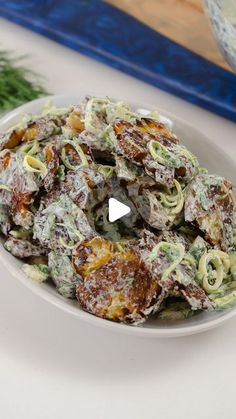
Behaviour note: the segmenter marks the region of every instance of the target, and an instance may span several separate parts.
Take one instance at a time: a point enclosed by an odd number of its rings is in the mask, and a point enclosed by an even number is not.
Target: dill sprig
[[[21,60],[26,57],[13,58],[11,54],[7,51],[0,51],[0,113],[5,112],[26,102],[37,98],[48,93],[46,91],[40,84],[39,81],[39,77],[37,74],[21,65],[20,64]]]

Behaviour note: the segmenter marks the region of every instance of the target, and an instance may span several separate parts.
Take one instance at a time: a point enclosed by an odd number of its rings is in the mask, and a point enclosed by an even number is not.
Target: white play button
[[[116,199],[112,198],[110,198],[109,201],[109,217],[108,217],[110,222],[113,222],[121,218],[126,215],[131,211],[130,207],[122,203]]]

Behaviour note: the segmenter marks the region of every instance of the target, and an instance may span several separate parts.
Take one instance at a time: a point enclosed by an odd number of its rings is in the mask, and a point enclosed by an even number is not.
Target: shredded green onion
[[[199,264],[198,270],[203,276],[202,285],[206,292],[211,293],[216,291],[221,285],[225,276],[229,270],[230,264],[229,256],[225,253],[221,251],[217,250],[209,250],[209,252],[204,254],[200,259]]]
[[[47,175],[47,168],[45,164],[38,159],[28,154],[26,154],[24,158],[23,165],[26,171],[33,172],[41,174],[43,178]]]
[[[113,176],[115,168],[113,166],[103,165],[99,165],[98,167],[98,171],[103,174],[106,178],[109,178]]]
[[[72,145],[75,150],[79,156],[81,161],[81,164],[79,165],[72,165],[69,161],[69,159],[66,154],[65,148],[63,146],[61,153],[61,158],[65,166],[69,169],[75,171],[79,169],[84,166],[87,166],[88,164],[87,158],[86,157],[82,149],[78,143],[77,145],[74,141],[70,140],[65,140],[64,143]]]
[[[183,245],[180,243],[178,243],[160,242],[155,246],[154,247],[152,251],[148,257],[148,261],[150,262],[154,262],[158,257],[159,253],[162,252],[168,256],[170,260],[170,264],[167,269],[166,268],[162,274],[162,279],[167,279],[170,273],[175,270],[175,269],[183,259],[185,253],[185,249]]]
[[[170,210],[171,214],[179,214],[183,208],[184,204],[184,198],[182,189],[180,183],[176,180],[174,178],[174,184],[175,188],[174,189],[178,192],[174,194],[174,190],[170,192],[169,189],[167,193],[161,192],[160,191],[159,195],[161,199],[161,203],[166,207],[171,209]]]
[[[8,186],[1,184],[0,185],[0,190],[6,190],[10,192],[11,192],[11,190]]]
[[[166,166],[176,168],[181,167],[181,162],[179,158],[176,155],[170,151],[163,145],[159,142],[155,140],[151,140],[148,144],[148,148],[153,159],[157,161],[159,163]]]
[[[40,147],[38,142],[36,141],[32,142],[29,142],[20,146],[19,151],[20,151],[28,155],[32,156],[36,154],[39,150]]]

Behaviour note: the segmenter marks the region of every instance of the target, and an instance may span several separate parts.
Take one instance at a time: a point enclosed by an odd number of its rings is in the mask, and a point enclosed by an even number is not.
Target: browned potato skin
[[[73,161],[74,166],[81,163],[80,158],[74,147],[70,144],[65,144],[63,148],[64,148],[66,155],[72,159],[70,160],[74,160]]]
[[[11,132],[0,135],[0,150],[11,149],[15,148],[16,147],[20,144],[25,133],[25,129],[15,129]]]
[[[84,241],[78,245],[74,252],[73,258],[73,262],[76,272],[81,275],[84,279],[93,271],[98,269],[104,265],[109,262],[113,255],[113,243],[101,237],[96,237],[92,239]]]
[[[143,159],[147,156],[146,146],[146,142],[141,132],[140,133],[136,126],[130,123],[123,121],[119,121],[114,124],[113,128],[117,136],[118,144],[123,154],[127,156],[130,160],[137,163],[137,164],[141,164]],[[132,136],[130,136],[130,130],[132,130]]]
[[[42,135],[42,128],[47,125],[47,115],[35,121],[29,121],[25,127],[21,128],[14,129],[10,132],[0,135],[0,150],[8,149],[12,149],[19,145],[23,142],[29,142],[38,139],[38,135],[40,141],[45,138]],[[60,128],[65,122],[64,116],[58,117],[51,117],[51,123],[54,123],[54,126]],[[46,133],[47,136],[54,134],[52,133],[49,135]]]
[[[151,134],[155,136],[155,139],[161,138],[165,138],[174,143],[179,143],[179,142],[176,136],[169,130],[167,126],[160,122],[156,121],[155,120],[146,118],[139,121],[137,119],[136,124],[132,124],[124,121],[120,121],[114,124],[114,129],[116,133],[116,134],[120,134],[125,130],[131,128],[135,129],[137,131],[142,134]],[[145,143],[144,141],[143,146]]]
[[[46,253],[44,249],[28,240],[13,238],[14,237],[9,237],[3,246],[15,256],[21,259],[23,259],[31,257],[37,257]]]
[[[60,164],[59,155],[54,144],[49,144],[45,147],[44,151],[46,159],[46,163],[48,171],[48,172],[44,180],[44,186],[47,192],[49,192],[53,189],[56,177],[57,172]]]
[[[11,158],[11,154],[12,153],[8,152],[4,155],[2,162],[2,166],[3,170],[6,170],[10,162]]]
[[[25,132],[23,139],[23,141],[27,142],[32,141],[36,138],[37,134],[37,125],[36,123],[32,123],[27,129]]]
[[[167,126],[160,122],[150,119],[146,118],[139,121],[137,121],[137,127],[140,132],[145,133],[153,134],[157,137],[164,137],[174,143],[179,143],[179,142],[176,136],[171,132]]]
[[[17,130],[14,130],[10,136],[9,140],[5,145],[4,149],[12,149],[19,145],[22,140],[23,137],[25,132],[25,129],[21,129]]]
[[[33,122],[29,122],[25,131],[24,135],[22,139],[22,142],[29,142],[38,139],[38,137],[42,128],[46,123],[43,119],[43,118]],[[52,121],[54,122],[56,126],[59,126],[59,122],[56,118]],[[40,138],[40,140],[43,139],[45,138]]]
[[[73,110],[69,115],[66,122],[69,127],[70,128],[76,133],[81,133],[85,128],[84,123],[81,116],[80,112]]]
[[[63,146],[63,148],[66,154],[66,156],[70,158],[73,163],[74,166],[79,165],[81,164],[81,160],[80,157],[75,149],[72,144],[68,143]],[[89,147],[85,144],[81,143],[80,146],[86,157],[89,164],[93,162]]]
[[[7,134],[9,133],[4,134],[4,136],[5,140],[3,142],[1,146],[1,150],[9,149],[13,149],[18,146],[24,141],[31,141],[35,139],[37,134],[36,123],[31,123],[28,128],[26,128],[14,129],[11,133]]]
[[[16,214],[20,214],[21,218],[26,219],[27,217],[31,218],[32,214],[30,210],[29,209],[30,204],[33,202],[33,198],[34,194],[32,193],[17,193],[17,191],[14,191],[13,194],[12,205],[10,210],[11,216],[12,214],[13,219],[18,215]]]
[[[137,164],[141,164],[143,160],[148,154],[147,149],[147,145],[150,140],[162,140],[169,141],[175,143],[179,142],[175,135],[163,124],[159,122],[148,119],[144,119],[146,120],[137,121],[135,125],[128,122],[122,121],[118,121],[114,123],[113,128],[117,136],[118,143],[119,147],[122,151],[122,153],[132,161],[136,162]],[[147,134],[146,136],[143,134]]]
[[[204,291],[197,283],[189,284],[185,286],[179,287],[181,293],[188,303],[193,310],[196,309],[196,303],[199,310],[212,310],[214,306]],[[192,303],[193,299],[195,302],[195,308],[194,305],[192,307]]]
[[[155,271],[155,262],[150,264],[147,260],[148,255],[156,244],[161,241],[174,242],[181,242],[187,248],[189,248],[190,244],[185,237],[176,232],[166,231],[157,236],[150,232],[143,230],[140,240],[130,243],[129,248],[141,258],[152,275],[152,281],[157,281],[163,292],[163,300],[170,292],[174,292],[185,299],[193,309],[205,310],[209,310],[213,307],[209,299],[203,289],[195,282],[194,278],[195,274],[193,270],[185,265],[180,265],[185,272],[185,276],[188,276],[189,283],[185,284],[182,284],[177,280],[176,271],[171,272],[168,279],[161,280],[161,275],[158,275]],[[154,313],[158,311],[161,304],[157,304],[154,308]],[[161,258],[156,261],[157,264],[161,263]]]
[[[163,173],[164,167],[161,165],[153,166],[153,159],[148,148],[150,141],[154,140],[170,148],[179,143],[179,141],[175,135],[162,123],[149,119],[144,119],[135,123],[131,123],[121,120],[114,121],[113,128],[116,135],[117,143],[116,145],[118,154],[120,154],[133,163],[144,168],[145,172],[150,176],[155,178],[157,183],[164,184],[165,186],[172,187],[175,173],[174,168],[165,168],[165,174]],[[185,168],[180,169],[176,175],[183,177],[187,174]]]
[[[222,249],[222,250],[227,251],[230,246],[232,246],[233,234],[229,243],[229,237],[226,229],[233,225],[233,216],[236,206],[231,184],[225,180],[222,186],[214,186],[208,189],[208,198],[211,203],[209,210],[204,210],[201,206],[197,199],[194,208],[196,214],[192,214],[191,219],[187,218],[186,220],[191,222],[196,225],[201,230],[205,233],[205,239],[212,245]],[[187,212],[192,200],[196,200],[195,191],[191,190],[191,184],[188,185],[187,194],[185,202],[185,214]]]
[[[91,272],[77,288],[77,298],[83,308],[99,317],[105,318],[113,321],[131,323],[144,321],[145,317],[145,311],[154,304],[161,290],[157,281],[152,279],[150,273],[138,256],[128,250],[127,252],[114,254],[111,260],[98,269]]]

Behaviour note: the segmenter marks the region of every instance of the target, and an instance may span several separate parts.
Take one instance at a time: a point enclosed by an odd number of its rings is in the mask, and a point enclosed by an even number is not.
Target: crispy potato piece
[[[148,189],[143,189],[140,193],[133,196],[132,200],[137,210],[141,216],[150,226],[159,230],[167,230],[176,225],[180,223],[182,218],[182,209],[177,213],[173,215],[169,208],[164,207],[154,192],[149,191]]]
[[[33,256],[38,256],[46,254],[46,252],[44,248],[38,246],[27,240],[21,239],[13,238],[9,237],[11,238],[8,238],[4,245],[5,249],[7,250],[13,255],[17,257],[22,259],[27,258]]]
[[[32,193],[19,193],[15,190],[13,193],[12,204],[10,209],[10,213],[12,217],[12,218],[16,225],[19,225],[27,229],[33,225],[33,214],[30,210],[29,208],[30,206],[33,202],[34,198],[34,194]]]
[[[13,130],[0,135],[0,151],[6,149],[13,149],[18,146],[22,142],[26,142],[36,140],[40,141],[46,139],[52,135],[58,132],[61,126],[63,125],[64,121],[63,117],[53,116],[46,116],[42,117],[35,121],[29,121],[25,127],[19,128],[14,128]]]
[[[25,133],[25,129],[23,128],[19,128],[21,129],[14,129],[13,131],[5,133],[0,135],[0,150],[8,149],[12,149],[16,147],[20,144]]]
[[[44,179],[44,186],[47,192],[50,192],[53,188],[55,183],[56,177],[60,162],[59,157],[59,155],[55,145],[53,144],[49,144],[44,148],[45,160],[46,165],[48,171],[46,176]]]
[[[154,161],[149,157],[151,156],[147,156],[144,160],[143,162],[145,171],[147,174],[149,176],[155,180],[155,184],[163,186],[165,186],[169,188],[173,187],[173,184],[175,176],[175,169],[160,164]]]
[[[81,162],[80,158],[74,147],[70,143],[64,145],[64,149],[67,157],[68,156],[73,162],[74,167],[75,166],[80,164]]]
[[[202,310],[211,311],[214,309],[214,305],[207,296],[203,289],[195,282],[188,284],[184,286],[180,285],[179,287],[179,291],[190,306],[192,310]]]
[[[85,128],[83,120],[81,113],[77,110],[73,110],[69,115],[67,119],[66,124],[76,133],[81,133]]]
[[[102,266],[106,264],[112,257],[113,251],[113,245],[110,241],[100,237],[96,237],[88,241],[84,241],[77,246],[73,253],[73,263],[76,270],[84,279],[93,271],[98,269]]]
[[[7,191],[8,193],[9,202],[4,202],[11,206],[11,201],[17,201],[12,203],[16,207],[22,199],[26,204],[25,198],[39,190],[39,182],[35,173],[26,171],[23,164],[24,159],[24,155],[19,153],[15,153],[8,150],[3,150],[0,154],[0,184],[3,185],[6,190],[2,189],[1,194]]]
[[[0,184],[4,186],[0,191],[1,203],[7,205],[9,208],[9,213],[12,217],[15,224],[20,225],[27,229],[32,225],[33,219],[33,215],[30,211],[29,207],[32,202],[36,192],[39,190],[38,181],[34,173],[25,171],[23,167],[23,155],[14,153],[4,149],[0,154]]]
[[[128,249],[129,249],[136,254],[144,261],[146,261],[146,260],[153,248],[158,242],[159,240],[159,236],[150,231],[146,229],[144,229],[139,232],[139,239],[132,240],[127,243],[126,244]]]
[[[138,256],[128,251],[128,252],[115,254],[112,259],[104,265],[89,274],[81,284],[77,288],[77,296],[78,300],[84,309],[100,317],[115,321],[129,323],[141,323],[145,321],[146,315],[152,311],[152,306],[156,301],[161,291],[157,281],[153,280],[145,266]]]
[[[176,135],[172,133],[168,127],[164,124],[160,122],[154,120],[152,119],[144,118],[136,121],[136,124],[132,124],[122,121],[116,122],[114,126],[116,134],[120,134],[124,129],[128,128],[132,128],[134,126],[140,133],[145,134],[145,133],[154,135],[157,137],[164,137],[176,144],[180,142],[179,141],[176,136]]]
[[[71,166],[76,170],[76,167],[81,165],[81,157],[71,143],[67,143],[63,145],[63,150],[67,159]],[[86,158],[88,164],[91,164],[93,161],[92,155],[91,154],[90,149],[87,144],[81,143],[79,146],[84,154]],[[76,142],[75,145],[76,147]]]
[[[140,132],[130,123],[122,121],[119,121],[114,124],[114,130],[117,135],[118,145],[118,150],[120,150],[123,155],[131,161],[139,165],[142,165],[142,161],[147,155],[146,144],[147,142],[141,132]]]
[[[2,169],[5,170],[6,170],[9,165],[10,162],[12,157],[10,152],[6,152],[6,153],[3,157],[2,155],[1,161],[2,159],[1,163]]]
[[[234,214],[236,208],[234,198],[232,192],[232,187],[230,183],[223,178],[215,175],[202,174],[196,177],[188,186],[186,190],[185,209],[185,221],[195,224],[205,233],[205,239],[211,244],[220,248],[225,251],[227,251],[233,243]]]
[[[66,176],[65,181],[62,186],[62,190],[66,192],[75,203],[82,209],[92,209],[95,205],[104,200],[111,189],[111,185],[109,181],[106,180],[102,174],[90,167],[84,168],[78,171],[69,171]]]
[[[116,148],[118,153],[122,155],[133,163],[144,168],[147,174],[155,179],[158,184],[171,187],[175,176],[187,183],[197,174],[199,165],[197,159],[185,147],[180,145],[176,136],[163,124],[153,120],[146,120],[136,121],[136,124],[120,120],[116,120],[113,125],[113,129],[116,135],[117,141]]]
[[[24,135],[23,140],[24,141],[26,142],[35,140],[37,136],[38,130],[37,131],[37,126],[36,122],[32,122],[34,123],[29,124],[28,128],[26,130]]]
[[[137,127],[140,132],[145,133],[151,134],[155,135],[155,137],[161,138],[163,137],[176,144],[180,143],[179,142],[179,141],[175,134],[173,134],[169,128],[164,124],[160,122],[156,121],[152,119],[144,118],[145,119],[137,120]]]
[[[168,278],[164,280],[160,280],[159,283],[162,288],[167,294],[173,294],[180,295],[187,301],[190,306],[192,310],[204,310],[209,311],[213,310],[214,306],[201,286],[200,287],[194,278],[195,276],[195,271],[193,267],[190,267],[183,262],[178,265],[177,269],[170,274]],[[183,280],[179,280],[179,274],[183,275],[182,276]]]
[[[60,132],[60,128],[65,122],[65,120],[63,116],[57,116],[53,115],[53,116],[48,115],[38,119],[35,121],[31,121],[28,123],[23,136],[22,139],[23,142],[33,141],[34,140],[41,141],[46,139],[55,134],[57,134]]]
[[[130,244],[130,248],[140,257],[153,280],[157,281],[162,290],[160,297],[153,309],[153,313],[156,313],[160,308],[161,302],[169,295],[176,295],[184,297],[193,310],[211,310],[213,306],[203,289],[199,286],[195,280],[196,268],[185,263],[184,258],[173,271],[171,271],[167,278],[163,278],[163,273],[168,269],[172,262],[169,259],[169,255],[160,250],[158,254],[152,262],[149,261],[149,257],[155,245],[160,242],[165,241],[172,243],[178,243],[183,245],[189,247],[189,244],[184,237],[178,233],[167,231],[156,237],[152,232],[143,231],[143,237],[138,241]]]

